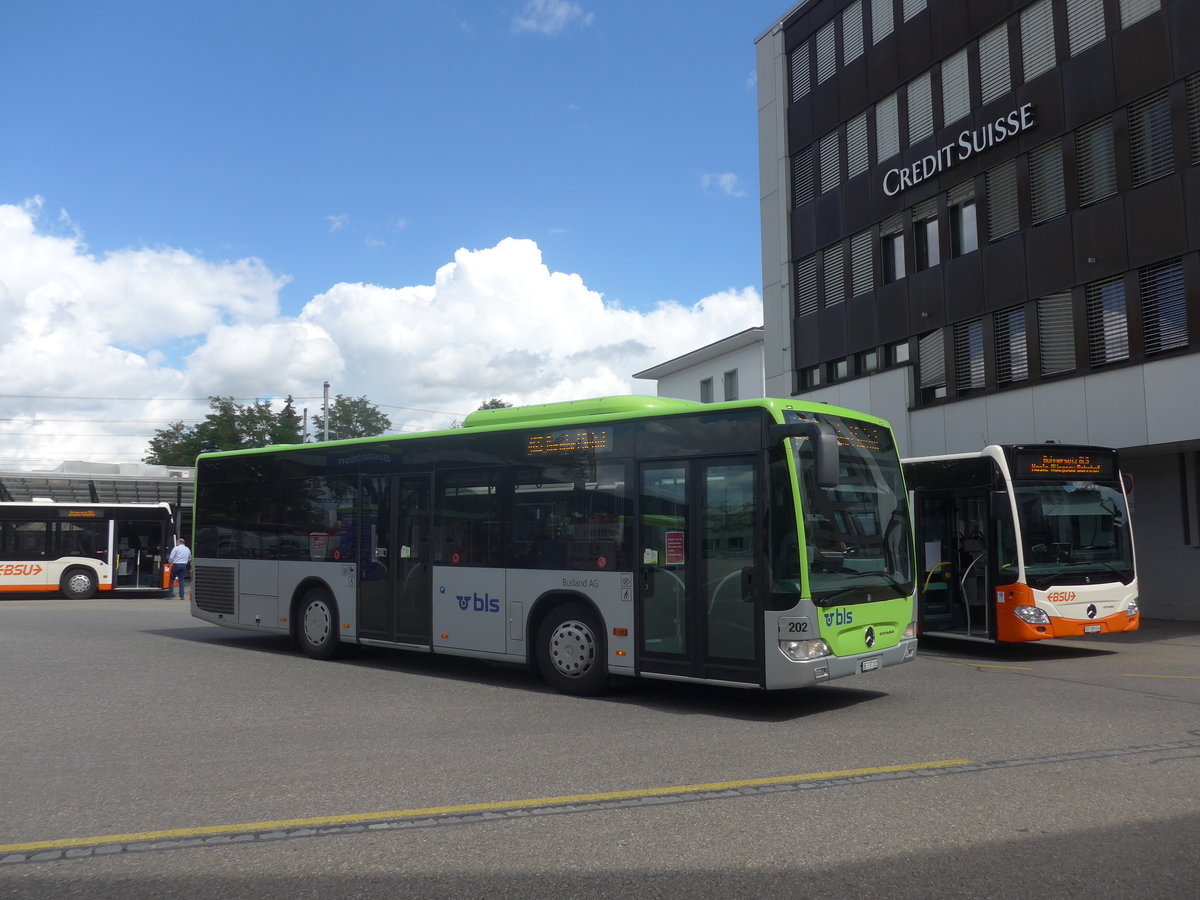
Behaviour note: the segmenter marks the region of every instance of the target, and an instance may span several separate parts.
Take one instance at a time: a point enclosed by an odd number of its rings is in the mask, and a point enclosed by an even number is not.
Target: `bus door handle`
[[[741,597],[744,602],[754,602],[754,567],[744,567],[741,571]]]
[[[374,551],[375,558],[379,559],[386,558],[388,554],[387,547],[377,547]]]
[[[653,597],[654,587],[653,568],[649,566],[643,566],[641,569],[641,596],[645,598]]]

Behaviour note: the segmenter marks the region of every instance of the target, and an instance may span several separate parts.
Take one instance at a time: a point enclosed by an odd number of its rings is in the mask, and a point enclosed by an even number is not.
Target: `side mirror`
[[[772,443],[789,438],[806,437],[812,442],[816,468],[818,486],[822,488],[835,488],[839,485],[840,465],[840,446],[836,435],[831,426],[823,422],[807,422],[768,426],[768,436]]]

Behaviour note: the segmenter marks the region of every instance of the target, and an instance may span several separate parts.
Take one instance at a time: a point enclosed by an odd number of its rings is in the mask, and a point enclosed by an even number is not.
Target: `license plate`
[[[1084,633],[1092,634],[1102,632],[1102,627],[1098,624],[1091,625],[1084,625]]]
[[[871,658],[860,661],[860,672],[864,673],[876,670],[880,667],[880,658]]]

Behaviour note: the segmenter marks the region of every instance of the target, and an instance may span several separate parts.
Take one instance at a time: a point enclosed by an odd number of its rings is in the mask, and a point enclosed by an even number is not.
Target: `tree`
[[[281,412],[275,413],[268,401],[257,400],[248,405],[240,404],[232,397],[209,397],[210,412],[196,426],[187,426],[180,420],[157,432],[151,439],[143,461],[152,464],[179,466],[191,466],[199,453],[287,443],[301,442],[300,420],[289,395]]]
[[[328,412],[329,420],[329,440],[341,440],[373,436],[388,433],[394,429],[389,417],[381,412],[364,397],[350,398],[339,394],[330,403]],[[313,416],[316,440],[323,440],[325,419],[319,412]]]
[[[481,403],[477,410],[486,410],[508,408],[512,408],[514,404],[497,398],[492,398]],[[463,420],[455,419],[450,423],[449,427],[453,429],[463,428],[464,424]]]

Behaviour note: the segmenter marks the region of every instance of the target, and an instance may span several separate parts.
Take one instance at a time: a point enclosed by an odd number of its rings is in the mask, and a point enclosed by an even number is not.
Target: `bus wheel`
[[[593,695],[599,693],[607,686],[608,680],[603,632],[594,612],[585,603],[571,602],[557,607],[542,622],[538,630],[536,650],[541,675],[550,686],[563,693],[578,695]]]
[[[337,653],[339,642],[337,631],[337,607],[328,592],[322,589],[312,589],[306,593],[300,602],[296,619],[298,624],[297,635],[303,651],[311,658],[325,660],[330,659]]]
[[[98,586],[98,581],[94,572],[90,569],[77,567],[66,571],[60,583],[60,587],[63,594],[70,599],[89,599],[96,594]]]

